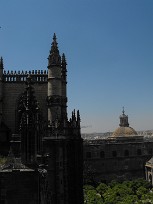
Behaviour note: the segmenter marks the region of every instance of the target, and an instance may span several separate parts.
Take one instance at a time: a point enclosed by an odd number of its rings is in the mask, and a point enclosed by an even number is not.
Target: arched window
[[[112,155],[113,157],[117,157],[117,152],[116,151],[112,151]]]
[[[105,158],[105,153],[106,152],[102,151],[100,153],[100,158]]]
[[[141,149],[137,149],[137,155],[142,155],[142,153]]]
[[[129,150],[125,150],[124,152],[124,156],[127,157],[129,156]]]

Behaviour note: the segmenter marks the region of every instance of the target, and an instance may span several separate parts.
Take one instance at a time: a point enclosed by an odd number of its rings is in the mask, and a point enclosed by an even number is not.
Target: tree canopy
[[[153,204],[153,190],[151,184],[143,179],[135,179],[137,180],[120,182],[113,181],[107,185],[108,184],[101,183],[96,186],[88,185],[84,185],[84,203],[89,204]]]

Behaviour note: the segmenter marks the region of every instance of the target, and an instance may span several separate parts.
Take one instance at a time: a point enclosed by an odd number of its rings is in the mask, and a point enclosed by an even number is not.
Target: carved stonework
[[[62,105],[65,105],[68,101],[67,97],[65,97],[63,98],[62,96]]]
[[[56,95],[52,96],[48,96],[47,99],[47,104],[50,108],[50,106],[55,106],[60,105],[65,106],[67,102],[67,97],[62,98],[64,97],[61,96]]]
[[[27,77],[26,86],[27,84],[26,90],[19,100],[19,110],[18,108],[20,124],[21,141],[22,161],[24,163],[28,164],[32,163],[36,161],[36,154],[40,151],[41,145],[41,140],[42,140],[40,132],[40,124],[39,119],[40,121],[40,116],[39,107],[35,97],[33,94],[34,92],[32,86],[32,80],[30,76]]]
[[[61,56],[59,54],[58,45],[57,47],[58,44],[56,40],[56,36],[54,32],[53,40],[50,52],[48,59],[49,64],[47,65],[50,66],[56,66],[54,65],[59,66],[61,65]]]
[[[55,96],[48,96],[47,99],[47,105],[50,106],[55,106],[53,105],[57,106],[55,105],[61,105],[62,103],[62,97],[57,95],[53,95]]]

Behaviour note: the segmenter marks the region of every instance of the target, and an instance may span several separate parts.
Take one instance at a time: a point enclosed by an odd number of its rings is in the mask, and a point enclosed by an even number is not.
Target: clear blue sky
[[[124,105],[125,113],[129,115],[129,122],[131,126],[137,130],[153,129],[153,0],[58,0],[54,1],[48,0],[28,0],[24,1],[18,0],[10,0],[12,1],[1,0],[0,5],[0,56],[3,56],[5,68],[7,70],[24,70],[47,69],[47,60],[52,40],[53,33],[55,32],[57,36],[60,53],[65,53],[68,65],[68,104],[69,116],[73,108],[79,109],[81,114],[82,122],[82,126],[93,126],[86,128],[82,128],[82,132],[99,132],[112,131],[118,127],[120,114]]]

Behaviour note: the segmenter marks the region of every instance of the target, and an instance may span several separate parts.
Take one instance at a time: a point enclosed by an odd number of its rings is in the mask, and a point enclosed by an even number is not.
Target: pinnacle
[[[62,55],[62,63],[65,64],[66,64],[66,58],[64,52]]]
[[[57,38],[55,33],[54,32],[52,45],[56,46],[55,45],[57,46],[58,42],[57,44]]]
[[[62,59],[65,60],[65,54],[63,52],[62,57]]]
[[[66,60],[65,55],[63,52],[62,56],[62,60]]]
[[[1,56],[0,61],[0,69],[3,69],[3,58]]]
[[[53,37],[53,41],[51,47],[50,53],[48,59],[49,59],[49,63],[50,65],[53,64],[60,65],[61,63],[61,59],[58,48],[58,44],[56,40],[57,38],[56,39],[56,34],[54,33]]]
[[[56,34],[54,33],[53,37],[53,41],[56,41]]]
[[[56,42],[57,37],[56,39],[56,34],[54,32],[52,46],[51,47],[50,54],[57,53],[59,54],[58,45],[57,40]]]

